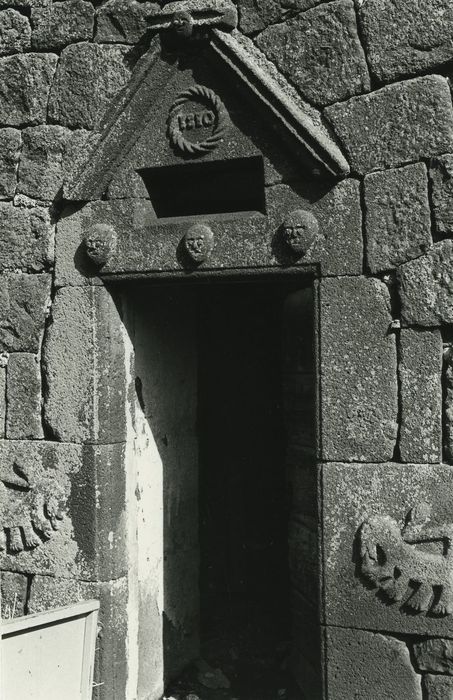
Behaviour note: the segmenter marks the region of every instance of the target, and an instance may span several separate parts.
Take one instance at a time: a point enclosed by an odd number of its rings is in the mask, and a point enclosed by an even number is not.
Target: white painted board
[[[90,700],[92,696],[92,681],[99,601],[90,601],[33,615],[1,622],[0,667],[1,700]]]

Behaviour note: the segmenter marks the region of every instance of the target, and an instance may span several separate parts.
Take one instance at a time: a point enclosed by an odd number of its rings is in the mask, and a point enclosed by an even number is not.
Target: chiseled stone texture
[[[126,46],[92,44],[83,42],[69,46],[62,51],[49,99],[49,116],[52,121],[68,127],[93,129],[102,117],[109,103],[130,78],[131,67],[125,55],[129,50]]]
[[[453,7],[450,0],[365,0],[355,0],[358,9],[359,19],[362,30],[371,71],[379,81],[390,82],[405,76],[415,75],[437,67],[453,58]]]
[[[319,4],[322,0],[238,0],[237,4],[239,12],[239,28],[243,33],[248,34],[260,31],[272,24],[284,19],[288,12],[301,11],[307,10]]]
[[[61,190],[65,173],[66,157],[66,150],[73,133],[64,127],[51,125],[43,125],[29,128],[22,131],[23,146],[22,150],[17,191],[31,198],[42,200],[53,200]]]
[[[428,197],[428,182],[426,166],[421,163],[401,168],[369,174],[364,179],[365,219],[367,246],[367,257],[369,268],[373,274],[391,269],[421,254],[432,244],[431,229],[431,216]]]
[[[19,12],[11,8],[0,11],[0,56],[15,53],[26,51],[30,48],[31,32],[30,24],[28,18]]]
[[[345,99],[369,90],[369,75],[364,53],[357,34],[356,17],[352,0],[337,0],[306,11],[285,22],[268,27],[255,41],[266,54],[312,104],[324,105]]]
[[[431,196],[433,213],[436,230],[439,234],[453,236],[453,154],[447,154],[442,156],[432,159],[430,163],[429,174],[431,185]]]
[[[59,49],[69,44],[92,39],[94,27],[94,9],[92,3],[84,0],[66,0],[62,2],[52,2],[32,7],[31,18],[31,23],[33,31],[32,38],[32,47],[38,50]]]
[[[43,361],[46,385],[44,408],[44,418],[48,428],[56,439],[67,442],[117,443],[125,438],[125,413],[126,409],[125,380],[126,367],[124,330],[119,314],[111,295],[104,287],[65,287],[58,291],[52,305],[52,319],[44,340]]]
[[[404,605],[414,592],[414,585],[404,578],[401,583],[408,583],[402,600],[390,602],[362,576],[360,569],[359,530],[366,519],[372,516],[386,516],[392,518],[402,528],[411,509],[426,502],[428,498],[431,506],[430,526],[451,527],[452,518],[451,503],[453,496],[453,468],[444,464],[404,464],[391,462],[376,464],[327,463],[322,465],[323,523],[323,601],[326,624],[392,632],[453,638],[453,619],[452,615],[438,616],[425,612],[414,613]],[[441,549],[436,547],[430,550],[442,558]],[[420,577],[424,578],[424,567],[420,568]],[[386,543],[381,545],[386,552]]]
[[[322,280],[320,284],[320,351],[321,409],[321,439],[322,459],[327,460],[357,461],[388,460],[392,458],[397,436],[397,369],[395,336],[388,332],[392,320],[389,293],[385,284],[376,279],[343,277]]]
[[[40,272],[53,262],[54,229],[48,210],[42,207],[31,208],[14,206],[11,202],[0,202],[0,271],[17,270]]]
[[[423,686],[427,700],[453,700],[453,679],[447,676],[427,674],[423,676]]]
[[[64,578],[54,578],[43,576],[35,576],[32,582],[29,603],[30,613],[36,613],[64,605],[69,605],[91,599],[100,600],[99,620],[101,632],[96,641],[96,650],[93,700],[124,700],[127,696],[128,656],[132,649],[128,645],[127,633],[128,619],[128,582],[126,577],[107,583],[90,583]],[[156,645],[158,642],[158,635],[156,630]]]
[[[413,650],[416,666],[418,671],[425,671],[433,673],[447,674],[453,676],[453,640],[449,639],[435,638],[429,638],[414,643]]]
[[[10,619],[22,616],[26,614],[26,606],[28,591],[28,577],[22,574],[3,571],[0,576],[1,617],[3,619]]]
[[[5,438],[6,408],[6,357],[1,364],[5,364],[5,366],[0,366],[0,438]]]
[[[403,462],[412,462],[421,463],[442,461],[442,338],[439,330],[401,329],[399,344],[400,351],[399,374],[400,381],[401,421],[399,440],[400,455]]]
[[[334,700],[348,700],[354,698],[362,700],[373,700],[379,698],[390,700],[422,700],[421,678],[412,668],[408,647],[403,641],[381,634],[352,629],[327,628],[325,632],[325,670],[327,674],[326,681],[330,698]]]
[[[50,301],[51,276],[47,274],[0,274],[0,352],[38,352]]]
[[[11,128],[0,129],[0,198],[11,198],[15,195],[17,180],[17,174],[21,145],[21,131]]]
[[[41,379],[39,358],[35,355],[30,353],[13,353],[8,357],[7,374],[7,394],[6,437],[13,440],[28,439],[40,439],[44,438],[41,417]]]
[[[0,59],[0,123],[5,126],[22,126],[45,123],[47,114],[47,109],[50,87],[54,74],[58,58],[55,54],[37,53],[30,53],[26,54],[19,54]]]
[[[447,239],[436,243],[432,247],[426,254],[401,266],[398,271],[401,305],[401,320],[406,325],[435,326],[453,322],[453,240]]]
[[[100,6],[97,12],[97,28],[95,40],[99,42],[112,43],[128,43],[132,44],[137,42],[145,35],[149,28],[147,18],[161,8],[157,3],[149,2],[140,2],[137,0],[108,0],[106,3]]]
[[[329,106],[324,111],[343,145],[352,170],[359,173],[402,165],[408,162],[444,153],[453,150],[453,109],[448,81],[443,76],[431,75],[410,80],[385,87],[371,94],[352,98],[345,102]]]

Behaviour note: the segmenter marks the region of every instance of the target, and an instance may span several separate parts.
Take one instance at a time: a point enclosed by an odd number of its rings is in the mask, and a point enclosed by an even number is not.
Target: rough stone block
[[[50,293],[51,277],[47,274],[32,275],[22,274],[7,274],[0,275],[0,352],[38,352],[50,300]]]
[[[12,198],[16,192],[17,174],[21,145],[21,131],[10,128],[0,129],[0,198]]]
[[[453,9],[449,0],[369,0],[365,2],[356,0],[360,22],[366,47],[368,60],[372,72],[379,81],[386,82],[394,81],[399,78],[425,72],[453,59]]]
[[[0,438],[5,438],[6,413],[6,368],[2,365],[5,364],[6,366],[6,358],[4,358],[0,367]]]
[[[431,184],[431,196],[434,219],[437,232],[443,236],[453,236],[453,154],[447,154],[431,160],[429,171],[429,175]]]
[[[391,320],[390,301],[387,287],[380,281],[363,277],[351,278],[323,279],[320,285],[320,325],[321,349],[320,369],[321,391],[321,439],[323,460],[337,459],[357,461],[386,460],[392,458],[397,436],[397,377],[395,336],[388,333]]]
[[[367,91],[370,86],[367,66],[364,53],[357,34],[356,17],[352,0],[338,0],[327,5],[322,4],[285,22],[270,26],[257,37],[256,43],[277,66],[300,90],[304,97],[314,104],[323,105],[330,104]]]
[[[115,42],[133,44],[139,41],[149,29],[149,25],[146,18],[156,12],[159,8],[158,3],[148,2],[139,2],[136,0],[109,0],[97,10],[97,29],[95,37],[96,42],[115,43]]]
[[[447,239],[434,244],[426,254],[401,266],[398,270],[399,289],[401,304],[401,317],[403,324],[429,327],[453,322],[453,277],[452,272],[453,250],[453,240]]]
[[[262,30],[268,26],[284,19],[289,10],[303,11],[312,8],[324,0],[258,0],[238,0],[237,4],[239,12],[239,27],[244,34],[254,33]]]
[[[427,674],[423,676],[423,688],[426,694],[427,700],[453,700],[453,679],[445,676],[441,676]]]
[[[441,76],[433,75],[415,79],[385,87],[371,94],[352,98],[344,102],[327,107],[324,112],[344,146],[347,157],[353,171],[360,173],[402,165],[409,162],[445,153],[453,150],[453,110],[449,86],[447,80]]]
[[[35,576],[32,583],[29,604],[30,612],[41,612],[62,605],[67,605],[94,598],[100,600],[99,623],[100,632],[96,644],[96,652],[94,682],[96,684],[93,697],[97,700],[124,700],[127,696],[128,653],[131,653],[131,640],[127,638],[128,585],[126,577],[109,583],[93,584],[69,579]]]
[[[443,390],[444,394],[443,399],[443,442],[445,461],[451,464],[453,463],[453,346],[450,344],[444,348],[444,375]]]
[[[33,31],[32,38],[32,47],[38,50],[59,49],[69,44],[92,39],[94,26],[94,9],[92,4],[83,0],[67,0],[63,2],[53,2],[33,7],[31,14],[31,22]]]
[[[428,195],[428,182],[425,164],[416,164],[397,169],[370,174],[364,179],[366,236],[367,240],[367,258],[369,267],[372,273],[388,270],[418,256],[432,244],[431,229],[431,216]]]
[[[41,417],[41,379],[39,359],[32,353],[13,353],[8,357],[7,376],[7,395],[6,434],[7,439],[40,439],[44,438]]]
[[[31,33],[30,24],[28,18],[22,14],[11,8],[0,11],[0,55],[4,55],[26,51],[30,48]]]
[[[23,130],[22,135],[23,144],[17,191],[31,198],[43,200],[53,200],[62,189],[66,162],[65,158],[67,145],[72,136],[73,132],[63,127],[42,125]]]
[[[131,68],[126,55],[129,49],[124,46],[80,43],[66,47],[62,52],[50,94],[49,107],[49,115],[52,121],[68,127],[93,129],[102,117],[109,103],[129,79]]]
[[[1,619],[9,619],[22,616],[26,614],[28,591],[28,577],[22,574],[13,573],[4,571],[0,573],[1,607]]]
[[[123,326],[118,310],[109,292],[104,287],[66,287],[57,292],[52,308],[52,321],[45,338],[43,349],[43,361],[46,383],[44,418],[48,428],[58,440],[73,442],[117,443],[125,439],[126,379],[125,340]]]
[[[401,422],[399,440],[400,457],[403,462],[442,462],[442,338],[439,331],[425,331],[417,329],[402,329],[400,335],[400,360],[399,365]]]
[[[384,698],[388,700],[422,700],[421,678],[412,667],[408,647],[403,641],[385,635],[351,629],[327,628],[325,632],[325,667],[327,675],[326,681],[330,697],[336,700],[355,698],[362,700],[371,700],[375,698]]]
[[[414,643],[413,650],[417,670],[433,673],[447,674],[453,676],[453,640],[438,638],[429,638]]]
[[[51,222],[48,210],[42,207],[35,207],[31,208],[14,206],[9,202],[0,202],[0,271],[15,271],[19,270],[35,272],[39,272],[48,267],[53,261],[54,233],[54,227]]]
[[[7,126],[21,126],[38,124],[46,122],[50,86],[54,75],[58,57],[53,54],[30,53],[25,55],[19,54],[0,59],[0,124]]]
[[[323,604],[326,624],[408,634],[453,638],[453,605],[448,551],[439,540],[445,534],[445,542],[450,536],[452,524],[451,503],[453,495],[453,468],[447,465],[421,464],[402,464],[390,462],[378,464],[327,463],[322,466],[323,522]]]

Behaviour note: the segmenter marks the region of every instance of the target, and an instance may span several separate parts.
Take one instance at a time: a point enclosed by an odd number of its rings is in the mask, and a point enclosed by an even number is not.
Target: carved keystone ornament
[[[183,246],[186,253],[194,263],[199,264],[206,260],[209,256],[213,248],[214,240],[214,236],[212,230],[205,224],[200,223],[190,227],[183,238]]]
[[[227,114],[223,103],[213,90],[201,85],[194,85],[183,91],[172,104],[167,121],[167,135],[171,146],[182,154],[193,156],[200,156],[210,152],[219,146],[222,141],[227,129]]]
[[[93,225],[84,237],[85,250],[88,257],[96,266],[100,267],[105,264],[114,251],[116,246],[116,234],[113,228],[106,224],[99,223]]]
[[[283,237],[287,245],[293,253],[300,255],[304,255],[314,240],[318,232],[319,228],[318,221],[312,213],[305,210],[299,209],[291,212],[286,216],[283,225]]]
[[[430,524],[431,507],[427,504],[422,502],[412,509],[407,516],[405,525],[401,528],[393,518],[381,515],[371,516],[364,521],[359,531],[360,555],[360,570],[363,577],[370,583],[377,588],[392,602],[401,602],[401,608],[417,613],[428,612],[440,616],[450,615],[453,611],[453,524],[435,526]],[[416,545],[439,542],[443,545],[443,552],[423,550]]]

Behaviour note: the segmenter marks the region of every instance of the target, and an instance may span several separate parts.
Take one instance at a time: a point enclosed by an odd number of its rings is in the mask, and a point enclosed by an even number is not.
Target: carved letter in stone
[[[54,530],[58,530],[58,521],[63,518],[60,500],[58,496],[58,484],[54,484],[51,494],[48,488],[42,488],[34,484],[25,468],[16,462],[10,467],[0,466],[0,550],[7,550],[12,553],[16,553],[26,549],[37,547],[42,541],[50,538]]]
[[[311,212],[299,209],[291,212],[287,215],[283,223],[283,235],[286,243],[295,255],[304,255],[316,237],[319,228],[317,220]]]
[[[100,267],[105,264],[113,252],[116,246],[116,234],[112,227],[106,224],[99,223],[92,226],[89,230],[84,239],[86,253],[89,258],[96,266]]]
[[[450,615],[453,611],[453,558],[452,553],[453,525],[435,526],[430,525],[430,507],[426,504],[420,504],[410,512],[405,525],[402,529],[392,517],[379,515],[369,517],[362,525],[359,531],[360,545],[360,564],[361,574],[392,601],[402,601],[402,607],[410,609],[415,612],[430,612],[436,615]],[[439,542],[443,544],[443,552],[420,549],[417,544]]]
[[[193,85],[180,93],[170,108],[167,124],[167,133],[171,147],[183,155],[195,157],[201,156],[217,148],[223,140],[227,129],[228,120],[226,110],[222,102],[213,90],[201,85]],[[188,138],[188,132],[192,134],[193,138]]]
[[[214,238],[212,230],[205,224],[195,224],[189,228],[185,235],[183,240],[184,248],[187,254],[194,263],[198,264],[206,260],[211,252],[212,251]]]

